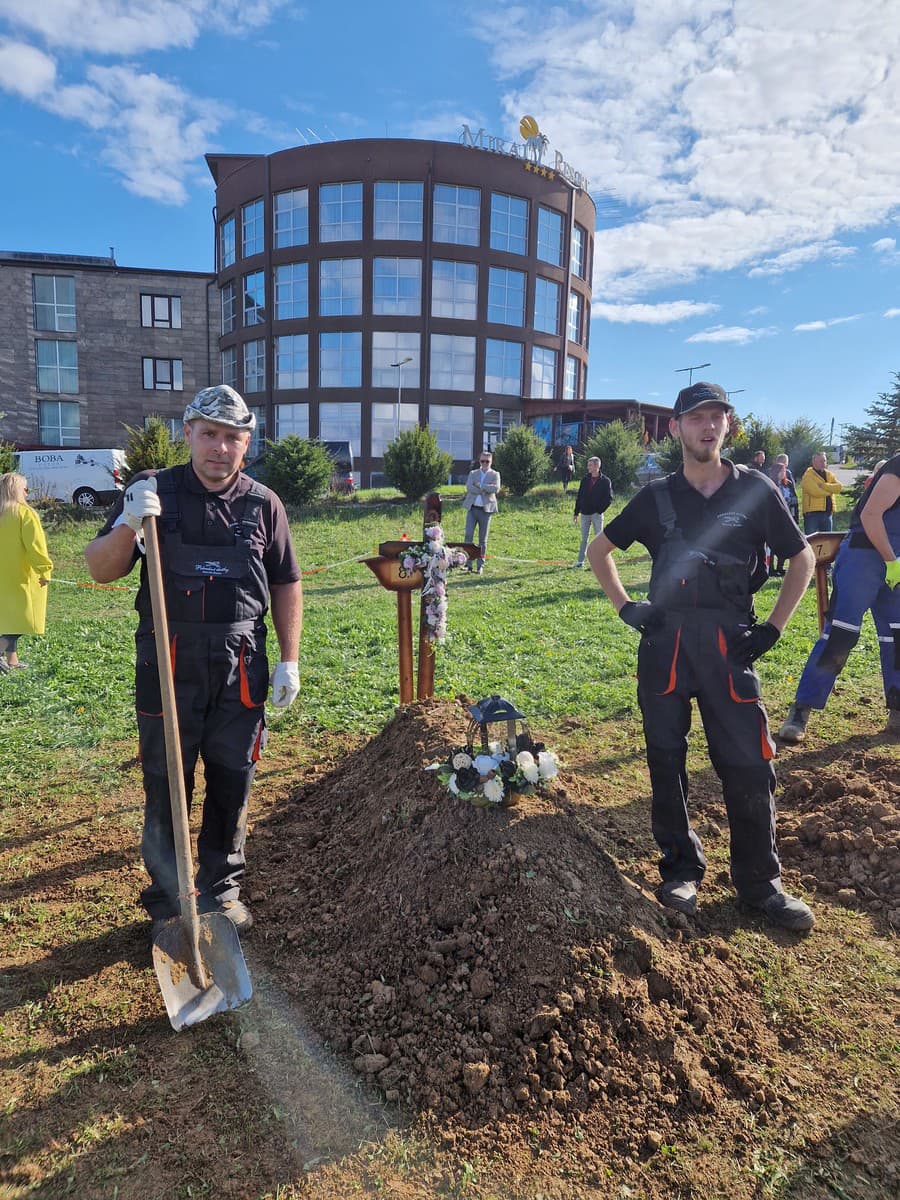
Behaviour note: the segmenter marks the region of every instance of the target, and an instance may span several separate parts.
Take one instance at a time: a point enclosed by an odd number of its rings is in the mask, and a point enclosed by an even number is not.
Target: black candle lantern
[[[517,722],[522,722],[522,732],[527,734],[526,718],[511,702],[495,694],[467,707],[471,717],[467,733],[467,743],[474,745],[476,731],[480,733],[481,750],[485,753],[489,753],[489,725],[505,720],[507,731],[506,743],[508,752],[514,760],[517,749]]]

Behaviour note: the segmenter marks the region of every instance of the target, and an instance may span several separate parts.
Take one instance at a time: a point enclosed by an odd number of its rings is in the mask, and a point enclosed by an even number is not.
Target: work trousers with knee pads
[[[664,628],[642,637],[638,657],[638,696],[642,714],[652,792],[652,832],[662,854],[658,868],[664,881],[702,880],[707,866],[700,839],[692,828],[688,812],[687,735],[691,725],[691,700],[696,697],[712,763],[720,780],[730,828],[731,877],[738,894],[754,903],[782,889],[775,841],[774,772],[771,762],[775,752],[755,670],[732,663],[727,650],[729,641],[747,627],[747,620],[728,610],[693,609],[669,612]]]
[[[172,633],[172,654],[185,786],[190,808],[197,757],[203,760],[206,785],[201,827],[197,843],[198,872],[195,883],[200,893],[219,901],[238,898],[245,865],[244,848],[250,787],[265,738],[264,706],[268,687],[268,665],[265,653],[265,629],[217,634],[209,625]],[[180,911],[158,671],[153,636],[137,638],[136,702],[145,795],[145,811],[141,850],[152,883],[142,893],[142,903],[152,918],[175,916]]]
[[[900,588],[890,590],[885,581],[885,564],[880,554],[873,549],[853,548],[847,539],[840,546],[832,571],[833,591],[822,633],[810,654],[798,685],[795,704],[823,710],[836,681],[860,635],[865,610],[871,610],[878,638],[885,699],[888,708],[900,710]]]

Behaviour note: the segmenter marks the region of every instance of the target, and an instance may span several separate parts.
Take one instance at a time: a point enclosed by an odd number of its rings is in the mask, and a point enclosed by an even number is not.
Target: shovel
[[[237,931],[231,921],[222,913],[198,914],[171,657],[167,617],[155,517],[148,517],[143,524],[162,702],[168,778],[172,812],[181,916],[164,927],[153,943],[153,962],[171,1024],[176,1031],[202,1021],[216,1013],[236,1008],[251,998],[252,990]]]

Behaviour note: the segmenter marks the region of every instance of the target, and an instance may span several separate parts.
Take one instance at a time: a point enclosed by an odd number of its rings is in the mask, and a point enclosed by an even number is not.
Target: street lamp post
[[[391,368],[398,368],[398,391],[397,410],[395,426],[395,439],[399,437],[401,416],[402,388],[402,369],[404,365],[412,361],[412,356],[406,356],[398,361],[390,364]]]
[[[689,387],[692,383],[692,375],[694,370],[698,370],[711,365],[710,361],[705,363],[688,367],[677,369],[675,373],[679,373],[685,371],[689,372]]]

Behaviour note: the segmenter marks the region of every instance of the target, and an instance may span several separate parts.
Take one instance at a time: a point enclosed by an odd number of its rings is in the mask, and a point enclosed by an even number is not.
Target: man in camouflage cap
[[[84,554],[91,574],[100,583],[125,577],[140,560],[141,579],[135,605],[139,615],[135,691],[145,795],[142,853],[151,882],[141,895],[156,936],[166,921],[180,913],[159,683],[149,591],[142,554],[142,525],[147,516],[156,519],[162,560],[186,789],[190,799],[197,759],[203,759],[206,789],[198,848],[199,867],[196,881],[201,911],[221,911],[241,930],[249,929],[253,918],[239,896],[244,870],[244,846],[250,785],[266,739],[265,707],[269,678],[264,617],[270,606],[281,657],[271,676],[273,706],[288,707],[299,693],[298,651],[302,622],[302,587],[285,511],[279,497],[241,471],[256,421],[240,394],[225,384],[200,390],[184,411],[184,435],[191,451],[189,464],[137,474]]]

